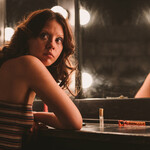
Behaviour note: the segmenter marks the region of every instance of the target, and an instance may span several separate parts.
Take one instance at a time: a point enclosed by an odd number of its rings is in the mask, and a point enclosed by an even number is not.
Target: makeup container
[[[103,128],[104,126],[104,109],[103,108],[99,108],[99,118],[100,128]]]

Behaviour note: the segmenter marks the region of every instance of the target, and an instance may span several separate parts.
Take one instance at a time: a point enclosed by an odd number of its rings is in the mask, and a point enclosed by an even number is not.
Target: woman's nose
[[[52,49],[56,48],[55,47],[55,43],[54,40],[48,40],[47,44],[47,48]]]

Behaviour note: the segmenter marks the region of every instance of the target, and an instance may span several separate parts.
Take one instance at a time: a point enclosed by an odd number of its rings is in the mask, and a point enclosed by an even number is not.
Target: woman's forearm
[[[34,120],[37,122],[40,122],[46,125],[48,125],[55,128],[60,129],[75,129],[76,131],[76,128],[74,128],[71,126],[67,125],[67,122],[65,125],[59,121],[59,120],[56,115],[52,112],[33,112],[34,116]]]
[[[34,119],[36,122],[40,122],[46,125],[48,125],[52,127],[61,129],[64,127],[62,125],[54,113],[50,112],[35,112],[33,113],[34,115]]]

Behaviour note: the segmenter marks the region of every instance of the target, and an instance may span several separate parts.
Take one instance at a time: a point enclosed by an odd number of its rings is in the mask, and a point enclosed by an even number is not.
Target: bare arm
[[[74,129],[70,126],[67,127],[66,125],[64,126],[63,127],[61,123],[55,114],[51,112],[34,112],[34,120],[37,122],[41,122],[45,124],[46,125],[50,125],[52,127],[59,129]]]
[[[82,126],[82,119],[81,115],[79,111],[72,101],[62,89],[60,88],[51,75],[44,65],[43,65],[41,61],[36,58],[31,56],[32,57],[27,58],[25,65],[27,62],[27,66],[25,70],[26,72],[25,77],[27,81],[29,88],[33,89],[42,100],[46,103],[48,107],[50,107],[53,112],[54,113],[35,113],[35,119],[54,127],[64,129],[80,129]]]
[[[145,80],[143,84],[135,96],[135,98],[143,98],[150,97],[150,75],[149,73]]]

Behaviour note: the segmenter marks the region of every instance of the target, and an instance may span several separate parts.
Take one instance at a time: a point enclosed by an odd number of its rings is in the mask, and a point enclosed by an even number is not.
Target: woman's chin
[[[43,64],[47,67],[52,65],[54,63],[51,61],[42,61]]]

